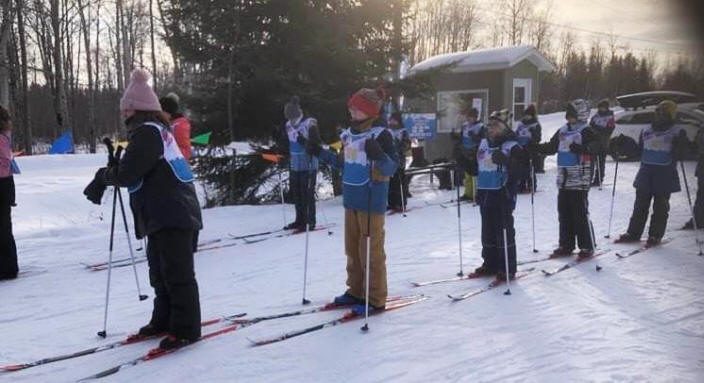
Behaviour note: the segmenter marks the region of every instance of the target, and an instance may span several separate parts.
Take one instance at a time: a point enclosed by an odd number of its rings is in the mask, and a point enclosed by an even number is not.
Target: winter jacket
[[[589,124],[592,130],[592,131],[596,133],[600,141],[601,146],[600,149],[604,151],[608,148],[609,140],[615,128],[615,124],[614,113],[610,109],[605,112],[598,112],[594,115],[592,117]]]
[[[11,132],[5,133],[0,133],[0,178],[6,178],[12,176],[12,162],[13,154],[12,156],[11,137]]]
[[[477,152],[477,148],[482,139],[485,137],[486,129],[481,120],[472,124],[465,122],[462,126],[461,136],[457,138],[460,140],[455,146],[453,154],[455,160],[462,168],[465,172],[472,176],[477,176],[477,164],[476,160]]]
[[[343,147],[344,156],[342,160],[334,153],[328,150],[321,151],[320,160],[343,170],[343,204],[345,208],[363,211],[369,210],[373,213],[384,214],[387,210],[389,179],[396,171],[398,164],[397,152],[394,147],[391,132],[387,129],[376,125],[369,128],[353,129],[348,127],[340,136]],[[365,141],[370,138],[377,140],[384,152],[384,159],[371,162],[367,158],[365,150]],[[373,163],[372,176],[370,181],[370,163]]]
[[[129,187],[130,193],[130,203],[134,217],[136,236],[140,238],[166,228],[174,228],[198,230],[202,229],[201,212],[193,183],[184,178],[184,174],[190,173],[190,167],[182,156],[178,161],[171,158],[180,154],[175,146],[175,140],[169,129],[155,121],[141,120],[143,121],[131,121],[128,127],[129,144],[120,160],[117,172],[118,185]],[[154,126],[155,122],[161,126],[161,130]],[[171,148],[166,154],[165,147]]]
[[[521,146],[525,147],[531,143],[537,144],[541,141],[542,135],[542,129],[540,124],[537,119],[533,118],[529,120],[527,119],[519,122],[515,132],[516,136],[516,140]]]
[[[641,165],[634,181],[633,186],[640,192],[654,195],[667,194],[681,191],[677,167],[677,162],[673,157],[673,153],[675,142],[680,130],[672,125],[663,129],[646,128],[642,131],[639,140],[639,147],[641,150]]]
[[[290,156],[290,171],[298,172],[301,171],[314,171],[318,169],[318,158],[310,155],[306,152],[306,144],[300,143],[299,136],[303,137],[304,142],[310,141],[316,143],[320,143],[320,138],[316,119],[308,117],[302,117],[296,121],[288,121],[285,123],[279,144],[286,150]]]
[[[504,208],[512,212],[515,207],[517,190],[516,186],[522,164],[525,160],[527,153],[516,140],[516,134],[512,133],[494,143],[488,139],[482,139],[478,147],[477,158],[478,167],[477,188],[477,202],[481,207]],[[498,164],[492,159],[495,150],[501,150],[506,157],[505,163]]]
[[[557,153],[558,157],[558,164],[557,185],[559,189],[570,190],[589,190],[592,178],[592,154],[598,152],[600,146],[598,137],[589,127],[585,122],[577,122],[574,126],[567,124],[563,125],[554,135],[549,142],[538,145],[538,151],[544,154],[551,155]],[[582,151],[579,153],[573,152],[570,147],[573,144],[581,145]]]
[[[186,117],[182,115],[178,115],[171,123],[171,127],[179,148],[185,159],[188,161],[190,160],[192,154],[191,149],[191,126],[190,122]]]
[[[484,125],[480,120],[472,124],[465,122],[462,126],[462,145],[465,149],[472,150],[476,150],[478,146],[481,141],[485,136],[486,132]]]
[[[12,139],[11,132],[0,133],[0,187],[2,195],[7,197],[7,203],[11,206],[16,206],[15,199],[15,187],[13,173],[13,168]],[[0,207],[6,202],[4,197],[0,202]]]
[[[409,135],[407,130],[403,128],[398,128],[396,129],[389,129],[389,131],[393,137],[394,145],[396,149],[399,160],[405,159],[405,154],[409,151],[411,147],[411,143]]]

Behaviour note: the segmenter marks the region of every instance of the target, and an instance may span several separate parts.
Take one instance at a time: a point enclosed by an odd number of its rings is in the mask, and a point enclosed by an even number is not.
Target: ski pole
[[[610,238],[614,208],[615,194],[617,178],[618,171],[619,165],[619,161],[618,154],[616,157],[614,175],[614,179],[612,187],[612,197],[610,207],[610,211],[608,228],[608,232],[605,238]]]
[[[460,198],[459,175],[459,165],[455,169],[454,177],[456,192],[457,224],[458,222],[458,241],[459,255],[460,269],[456,276],[464,276],[463,269],[462,239],[461,217]],[[474,198],[476,202],[476,194]]]
[[[602,189],[601,174],[601,170],[600,168],[601,166],[599,154],[597,154],[595,155],[596,163],[596,174],[598,185],[598,190],[601,191]]]
[[[367,213],[367,222],[366,255],[365,280],[365,322],[361,329],[364,333],[369,330],[368,322],[369,314],[369,302],[370,264],[371,242],[371,202],[372,194],[373,172],[374,161],[370,161],[368,188]]]
[[[282,175],[281,174],[282,172],[279,168],[278,174],[279,184],[279,188],[281,203],[282,210],[283,224],[284,228],[287,224],[286,210],[285,203],[283,185]]]
[[[305,305],[309,304],[311,302],[306,298],[307,276],[307,271],[309,248],[310,220],[310,208],[312,196],[312,192],[311,181],[313,178],[310,169],[312,166],[312,159],[309,159],[309,168],[307,174],[307,185],[306,208],[306,221],[305,226],[306,230],[305,241],[304,272],[303,281],[303,291],[302,304]]]
[[[404,185],[403,174],[400,170],[399,172],[399,186],[401,198],[402,209],[402,213],[403,217],[407,217],[404,190],[403,183]]]
[[[114,187],[111,220],[109,247],[108,267],[107,282],[105,301],[104,310],[104,314],[103,329],[96,334],[100,337],[105,338],[107,334],[106,330],[107,328],[108,308],[110,292],[111,278],[112,262],[115,219],[117,198],[117,187]]]
[[[141,294],[141,289],[137,272],[136,268],[136,264],[134,255],[125,212],[121,191],[119,188],[119,185],[115,185],[117,192],[118,201],[120,206],[122,218],[125,230],[133,270],[136,284],[138,292],[138,297],[140,301],[146,300],[149,296]],[[122,146],[118,146],[117,150],[115,154],[115,160],[119,162],[123,148]]]
[[[511,295],[510,286],[509,262],[508,250],[507,231],[507,226],[504,214],[503,203],[502,204],[500,210],[502,226],[503,231],[504,253],[505,268],[507,289],[504,293],[504,295]]]
[[[137,271],[135,257],[132,248],[131,240],[128,227],[122,196],[118,186],[114,186],[118,189],[117,194],[122,215],[128,245],[133,271],[138,292],[138,297],[140,301],[147,300],[148,296],[142,294]]]
[[[695,239],[697,243],[699,251],[698,256],[704,256],[704,253],[702,249],[702,244],[699,238],[699,226],[696,219],[692,202],[684,165],[684,161],[680,161],[680,165],[683,177],[689,206],[692,217],[692,221],[695,233]]]
[[[536,182],[532,158],[529,158],[529,163],[531,176],[531,213],[532,229],[532,233],[533,253],[537,253],[538,251],[536,247],[535,223],[534,200],[534,195],[536,186]]]

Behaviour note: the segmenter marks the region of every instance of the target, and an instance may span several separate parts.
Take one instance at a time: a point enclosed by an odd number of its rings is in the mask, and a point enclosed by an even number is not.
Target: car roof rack
[[[619,96],[616,98],[620,106],[626,109],[631,109],[636,110],[639,108],[645,108],[650,106],[654,106],[665,100],[670,100],[678,104],[697,101],[697,96],[691,93],[676,91],[648,91]]]

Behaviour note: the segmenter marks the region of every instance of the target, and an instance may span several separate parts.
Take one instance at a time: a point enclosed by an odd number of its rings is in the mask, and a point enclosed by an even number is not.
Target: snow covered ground
[[[331,312],[262,323],[203,342],[163,358],[122,371],[104,380],[116,382],[333,382],[620,381],[704,381],[704,257],[698,257],[693,232],[675,231],[689,218],[685,192],[672,195],[668,237],[674,239],[668,245],[621,260],[611,253],[547,279],[537,271],[512,285],[512,296],[503,296],[503,287],[454,304],[445,295],[486,285],[484,279],[413,288],[409,282],[451,277],[459,270],[456,209],[425,204],[453,198],[454,192],[438,191],[424,177],[413,181],[409,216],[393,215],[386,220],[389,294],[426,293],[430,300],[370,319],[370,332],[362,334],[357,321],[271,345],[251,349],[248,341],[311,325],[340,314]],[[107,259],[111,196],[106,197],[102,206],[91,205],[81,193],[96,169],[106,161],[103,155],[21,157],[18,161],[24,173],[16,178],[19,205],[13,215],[21,269],[27,273],[16,281],[0,282],[0,365],[30,361],[118,340],[148,321],[152,301],[139,302],[131,268],[114,269],[107,341],[95,337],[102,324],[106,272],[87,271],[80,262],[99,262]],[[243,312],[253,316],[300,308],[304,246],[304,236],[293,236],[197,253],[196,264],[204,319]],[[308,298],[321,303],[344,291],[345,271],[341,198],[319,203],[318,223],[336,222],[332,236],[323,231],[311,233]],[[519,261],[543,257],[557,244],[555,166],[553,157],[546,163],[547,173],[539,176],[535,205],[538,255],[532,253],[530,195],[521,195],[515,212]],[[156,344],[152,341],[0,376],[0,382],[71,382],[137,356]],[[282,223],[281,206],[239,206],[205,210],[202,240],[279,228]],[[631,183],[638,166],[635,162],[620,164],[612,236],[625,230],[635,196]],[[479,208],[462,205],[464,268],[467,272],[480,264]],[[598,239],[607,233],[611,188],[590,191],[590,208]],[[543,117],[545,140],[562,124],[562,113]],[[127,257],[127,242],[118,220],[114,257]],[[151,296],[147,278],[146,264],[137,265],[142,289]],[[565,259],[526,265],[541,269],[562,265]],[[695,187],[694,163],[687,163],[690,187]],[[598,245],[616,250],[632,249],[603,240]],[[607,163],[607,179],[612,183],[614,163]],[[596,262],[604,269],[595,271]]]

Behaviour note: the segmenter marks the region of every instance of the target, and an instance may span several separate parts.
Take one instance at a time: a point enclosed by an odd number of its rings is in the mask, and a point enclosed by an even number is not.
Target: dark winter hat
[[[602,108],[609,109],[610,105],[610,104],[609,100],[605,98],[605,99],[600,100],[597,105],[597,108]]]
[[[665,100],[660,102],[656,108],[657,113],[668,118],[672,121],[674,121],[676,116],[677,110],[677,104],[670,100]]]
[[[160,104],[163,111],[172,115],[176,114],[180,111],[179,100],[180,100],[178,95],[172,92],[163,97],[159,99]]]
[[[505,124],[508,124],[509,119],[512,117],[511,114],[508,109],[505,108],[500,110],[492,112],[489,118],[491,120],[496,120],[496,119],[501,121]]]
[[[378,117],[382,106],[386,97],[386,94],[383,88],[372,89],[366,88],[362,88],[352,95],[348,101],[348,107],[357,109],[370,117]]]
[[[468,117],[472,117],[476,119],[478,118],[479,114],[478,110],[476,108],[472,107],[468,108],[464,108],[462,111],[462,114]]]
[[[287,120],[295,120],[300,117],[301,117],[303,113],[300,106],[300,99],[296,96],[292,96],[289,102],[285,104],[284,109],[284,115]]]
[[[566,107],[565,117],[566,119],[573,118],[577,119],[578,114],[577,110],[574,104],[570,103],[568,103]]]
[[[530,104],[524,111],[524,116],[529,115],[535,117],[537,114],[536,108],[534,104]]]
[[[589,107],[584,99],[576,99],[567,104],[565,119],[574,118],[580,121],[587,121],[589,118]]]

